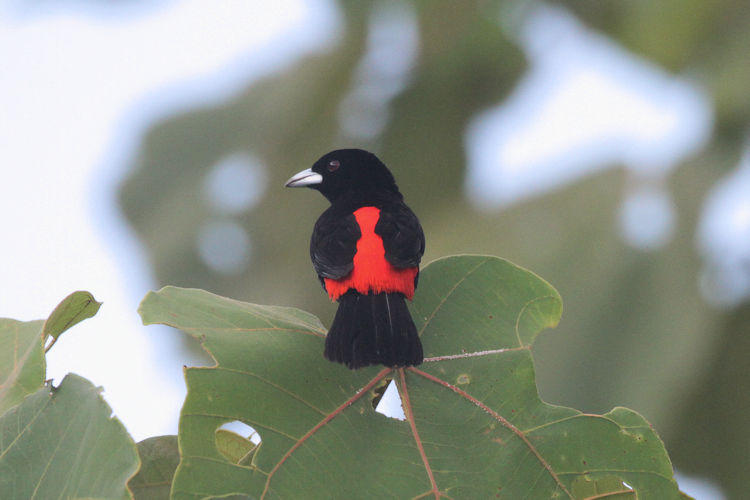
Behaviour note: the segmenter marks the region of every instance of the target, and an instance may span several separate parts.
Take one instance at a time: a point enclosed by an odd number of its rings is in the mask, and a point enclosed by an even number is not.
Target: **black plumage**
[[[313,266],[324,288],[340,304],[326,339],[325,358],[354,368],[376,364],[388,366],[412,366],[423,362],[422,345],[405,301],[413,296],[418,279],[418,267],[425,248],[424,234],[418,218],[404,202],[392,175],[385,165],[372,153],[357,149],[336,150],[323,156],[309,169],[297,174],[286,183],[290,187],[306,186],[320,191],[332,204],[316,221],[310,243],[310,254]]]

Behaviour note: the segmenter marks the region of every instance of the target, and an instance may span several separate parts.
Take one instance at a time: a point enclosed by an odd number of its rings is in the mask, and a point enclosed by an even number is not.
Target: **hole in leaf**
[[[215,437],[217,450],[231,463],[241,465],[249,465],[255,452],[261,441],[260,435],[252,427],[239,421],[234,421],[223,424],[216,430]]]
[[[395,383],[393,380],[388,380],[388,384],[377,403],[373,400],[375,411],[388,417],[400,420],[406,420],[406,419],[403,409],[401,398]]]
[[[225,423],[218,428],[220,429],[230,431],[241,436],[243,436],[250,440],[256,444],[259,444],[261,440],[260,436],[254,428],[240,421],[235,420],[235,421]]]
[[[386,378],[382,380],[372,389],[373,397],[371,401],[373,409],[377,409],[378,406],[384,394],[392,379]]]

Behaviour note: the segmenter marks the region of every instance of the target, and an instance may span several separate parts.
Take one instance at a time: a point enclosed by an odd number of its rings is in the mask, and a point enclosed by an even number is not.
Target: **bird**
[[[423,347],[406,301],[412,299],[418,282],[420,262],[425,250],[425,237],[419,219],[405,203],[391,172],[375,154],[361,149],[338,149],[323,155],[311,167],[292,176],[286,183],[285,187],[307,187],[319,191],[331,204],[315,222],[310,242],[310,257],[320,282],[332,301],[338,302],[338,308],[325,340],[324,358],[354,369],[374,365],[393,367],[417,366],[423,362]]]

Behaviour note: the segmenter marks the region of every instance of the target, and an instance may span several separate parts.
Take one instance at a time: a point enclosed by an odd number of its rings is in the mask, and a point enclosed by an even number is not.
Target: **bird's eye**
[[[340,167],[340,162],[337,160],[332,160],[328,162],[327,168],[329,172],[332,172],[336,170]]]

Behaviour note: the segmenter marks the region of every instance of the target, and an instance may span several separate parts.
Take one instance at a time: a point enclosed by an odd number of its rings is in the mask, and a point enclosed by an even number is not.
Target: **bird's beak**
[[[293,176],[285,183],[285,187],[300,187],[309,186],[322,183],[323,177],[319,174],[315,172],[311,169],[307,169],[298,173]]]

